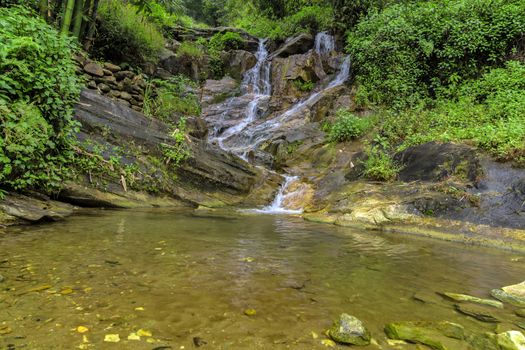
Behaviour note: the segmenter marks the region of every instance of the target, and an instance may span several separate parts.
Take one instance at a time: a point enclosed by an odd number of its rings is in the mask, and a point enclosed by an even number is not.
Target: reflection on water
[[[61,223],[14,229],[0,236],[0,273],[5,279],[0,285],[0,349],[164,349],[194,348],[194,340],[208,349],[321,349],[322,333],[340,313],[347,312],[363,320],[379,343],[362,349],[389,349],[382,331],[385,323],[403,320],[448,320],[458,322],[470,329],[494,330],[494,325],[484,324],[456,313],[451,304],[435,296],[434,291],[453,291],[487,297],[490,289],[523,281],[524,262],[511,253],[407,237],[364,232],[305,222],[298,218],[277,216],[205,217],[187,212],[151,211],[92,211]],[[422,303],[413,299],[415,292],[434,295],[435,303]],[[139,340],[127,340],[128,335],[141,329],[151,332],[153,337],[144,336]],[[105,334],[119,334],[121,342],[112,344],[103,342]],[[257,314],[251,317],[244,315],[244,309],[255,309]],[[78,326],[88,327],[88,331],[82,334],[77,331]],[[320,335],[318,340],[312,337],[312,331]]]

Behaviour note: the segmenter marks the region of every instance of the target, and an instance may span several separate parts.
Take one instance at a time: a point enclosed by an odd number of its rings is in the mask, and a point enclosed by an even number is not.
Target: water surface
[[[359,318],[369,327],[378,344],[361,349],[388,349],[382,329],[387,322],[406,320],[451,320],[474,330],[494,330],[495,325],[485,324],[455,312],[452,303],[442,300],[433,292],[450,291],[487,297],[490,289],[522,281],[525,276],[525,259],[513,253],[398,235],[387,235],[306,222],[297,217],[272,215],[214,216],[165,210],[145,211],[112,211],[94,210],[58,223],[11,229],[0,235],[0,273],[5,279],[0,285],[0,332],[8,326],[8,333],[0,336],[0,349],[170,349],[194,349],[194,338],[207,342],[202,349],[322,349],[323,332],[341,312],[346,312]],[[140,341],[127,339],[128,335],[141,329],[151,332],[153,337],[142,337]],[[103,342],[105,334],[120,334],[120,343]],[[436,303],[423,303],[412,298],[415,293],[426,295]],[[256,309],[256,316],[245,316],[245,309]],[[75,329],[80,325],[90,330],[82,334]]]

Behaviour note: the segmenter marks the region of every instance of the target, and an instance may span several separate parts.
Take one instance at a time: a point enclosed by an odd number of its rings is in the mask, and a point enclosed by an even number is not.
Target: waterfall
[[[288,188],[295,182],[299,180],[297,176],[292,176],[284,175],[285,180],[283,184],[280,188],[276,196],[271,204],[261,209],[252,210],[255,212],[269,214],[301,214],[303,210],[297,209],[299,210],[285,209],[284,204],[285,199],[289,197],[294,195],[295,192],[287,193]]]
[[[241,91],[252,98],[251,102],[247,106],[244,119],[236,125],[225,130],[220,136],[215,135],[209,140],[212,142],[216,140],[222,149],[236,154],[246,160],[246,151],[242,150],[237,150],[237,148],[227,144],[226,140],[232,136],[241,132],[251,123],[257,119],[257,113],[260,103],[266,99],[270,99],[271,91],[270,73],[271,71],[271,62],[267,60],[268,56],[268,52],[265,45],[265,39],[260,39],[256,56],[257,62],[251,69],[246,72],[241,85]],[[231,104],[232,99],[228,104]],[[228,112],[226,110],[223,114]]]
[[[316,35],[314,47],[316,52],[320,55],[325,55],[333,51],[335,51],[335,41],[334,37],[330,35],[326,32],[321,32]]]
[[[315,105],[323,96],[325,92],[342,84],[349,78],[351,63],[349,55],[344,58],[334,78],[323,87],[306,98],[300,101],[287,110],[271,119],[261,122],[257,121],[258,117],[258,111],[262,103],[269,100],[271,96],[271,62],[268,58],[268,52],[265,45],[265,39],[260,39],[257,51],[255,55],[257,60],[255,65],[245,73],[241,85],[242,98],[251,100],[246,107],[243,119],[220,133],[220,128],[216,128],[214,134],[210,136],[210,142],[217,142],[222,149],[235,154],[247,161],[249,151],[255,151],[260,145],[274,136],[284,123],[288,122],[301,113]],[[289,187],[299,179],[294,176],[284,175],[285,180],[272,203],[263,209],[256,210],[256,212],[263,213],[295,214],[303,212],[300,210],[290,210],[283,207],[286,198],[291,198],[296,192],[289,192]],[[313,50],[323,57],[335,51],[335,39],[326,32],[320,32],[316,36]],[[225,103],[225,108],[227,109],[235,102],[235,96]],[[228,109],[221,114],[221,119],[228,115]],[[305,123],[304,117],[298,123]]]

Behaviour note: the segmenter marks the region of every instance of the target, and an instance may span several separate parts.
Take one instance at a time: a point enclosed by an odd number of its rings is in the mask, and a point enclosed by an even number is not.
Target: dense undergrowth
[[[463,0],[459,1],[421,1],[391,5],[364,18],[347,37],[347,48],[352,58],[357,89],[356,102],[362,108],[375,110],[378,116],[377,132],[371,138],[376,154],[379,150],[387,157],[402,149],[429,141],[462,142],[474,145],[500,160],[511,161],[518,166],[525,166],[525,78],[523,61],[525,57],[525,2],[510,0]],[[392,174],[385,170],[383,179],[392,178]],[[381,178],[380,172],[374,178]]]
[[[80,91],[80,84],[75,73],[75,65],[71,57],[76,47],[72,39],[58,35],[57,31],[26,9],[25,8],[0,8],[0,87],[0,178],[1,188],[20,190],[28,188],[38,188],[44,191],[50,191],[59,187],[63,178],[68,176],[70,172],[68,165],[73,159],[70,134],[74,132],[77,126],[72,117],[72,106]]]

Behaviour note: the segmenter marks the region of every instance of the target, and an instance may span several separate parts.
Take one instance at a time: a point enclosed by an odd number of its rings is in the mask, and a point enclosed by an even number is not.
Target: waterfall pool
[[[265,215],[156,209],[123,211],[87,210],[63,222],[8,229],[0,235],[0,349],[192,349],[198,345],[205,349],[323,349],[324,332],[342,312],[361,318],[377,343],[361,349],[416,349],[416,345],[390,346],[382,329],[388,322],[410,320],[447,320],[461,324],[469,331],[495,331],[495,323],[484,323],[456,312],[453,303],[440,297],[436,292],[456,292],[487,298],[491,289],[519,282],[524,279],[525,257],[509,252],[371,231],[360,231],[306,222],[295,216]],[[519,322],[508,306],[500,312],[503,324]],[[120,340],[114,344],[105,340]]]

